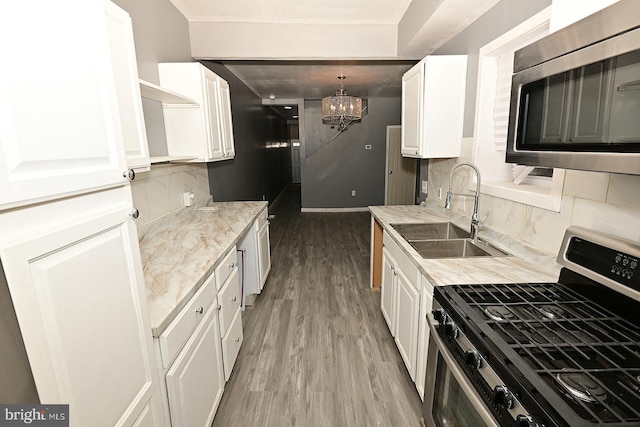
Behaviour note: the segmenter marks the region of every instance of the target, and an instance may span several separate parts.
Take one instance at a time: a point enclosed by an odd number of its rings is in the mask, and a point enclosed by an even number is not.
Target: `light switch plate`
[[[421,183],[421,192],[426,195],[428,191],[428,181],[424,180],[422,180]]]

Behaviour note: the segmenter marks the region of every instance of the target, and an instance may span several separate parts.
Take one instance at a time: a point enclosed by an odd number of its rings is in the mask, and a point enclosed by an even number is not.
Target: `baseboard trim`
[[[301,208],[301,213],[338,213],[359,212],[368,212],[370,208],[366,207],[355,207],[351,208]]]

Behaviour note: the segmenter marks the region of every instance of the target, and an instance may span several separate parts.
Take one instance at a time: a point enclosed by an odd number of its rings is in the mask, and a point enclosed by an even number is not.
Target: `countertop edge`
[[[383,211],[402,210],[402,206],[369,206],[370,213],[380,224],[392,240],[397,244],[418,270],[434,286],[445,286],[453,284],[464,284],[473,282],[468,280],[459,280],[441,281],[430,274],[426,265],[436,266],[463,260],[469,268],[473,268],[474,263],[493,263],[497,267],[503,267],[507,264],[518,265],[529,269],[535,280],[527,280],[513,279],[507,274],[496,273],[491,279],[484,278],[476,283],[514,283],[526,281],[555,282],[558,277],[560,266],[556,264],[554,255],[546,254],[524,243],[502,235],[492,230],[481,234],[481,238],[511,255],[507,257],[491,257],[487,259],[465,258],[437,259],[423,259],[390,224],[388,220],[389,213]],[[440,209],[412,205],[403,207],[415,215],[421,215],[425,217],[420,219],[414,217],[398,219],[397,223],[430,222],[447,221],[466,229],[469,228],[469,220],[461,215],[452,213],[450,211],[440,212]],[[510,240],[518,247],[518,251],[505,246],[504,240]],[[546,265],[553,261],[551,268],[541,268],[541,265]],[[500,237],[499,241],[495,238]]]
[[[152,322],[151,327],[153,337],[158,339],[180,312],[188,303],[214,271],[217,266],[232,247],[237,244],[245,233],[249,231],[262,211],[269,206],[267,201],[254,201],[260,205],[256,211],[244,225],[225,246],[215,259],[212,258],[203,274],[189,290],[182,295],[180,299],[164,317],[162,321],[158,322]],[[214,205],[223,206],[225,202],[213,202]],[[148,284],[145,280],[145,288],[148,288]],[[147,305],[153,305],[148,300]]]

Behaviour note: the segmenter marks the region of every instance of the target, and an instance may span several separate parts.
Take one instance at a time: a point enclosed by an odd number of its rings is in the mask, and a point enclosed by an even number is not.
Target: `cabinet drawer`
[[[176,318],[160,336],[159,340],[163,367],[168,368],[188,339],[209,308],[215,300],[217,290],[215,284],[214,275],[211,275],[197,292],[184,309],[180,312]]]
[[[215,269],[215,275],[217,288],[218,290],[223,286],[227,279],[233,272],[237,265],[237,252],[235,244],[225,256]]]
[[[383,233],[383,245],[395,260],[397,265],[409,280],[416,290],[418,290],[421,282],[418,268],[413,264],[409,258],[396,242],[392,239],[386,231]]]
[[[265,207],[260,213],[257,219],[256,218],[257,225],[256,230],[259,230],[268,220],[268,208]]]
[[[219,321],[220,327],[220,335],[224,337],[234,318],[236,312],[240,306],[241,299],[240,294],[240,290],[238,278],[238,268],[236,267],[231,275],[218,294]]]
[[[229,379],[243,340],[242,319],[240,310],[237,310],[227,333],[222,340],[223,362],[224,367],[225,381]]]

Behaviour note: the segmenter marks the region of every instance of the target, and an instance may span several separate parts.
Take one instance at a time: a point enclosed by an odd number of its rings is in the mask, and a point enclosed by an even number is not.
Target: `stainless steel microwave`
[[[640,0],[622,0],[617,3],[517,51],[514,62],[506,158],[507,162],[527,165],[611,172],[640,175]]]

